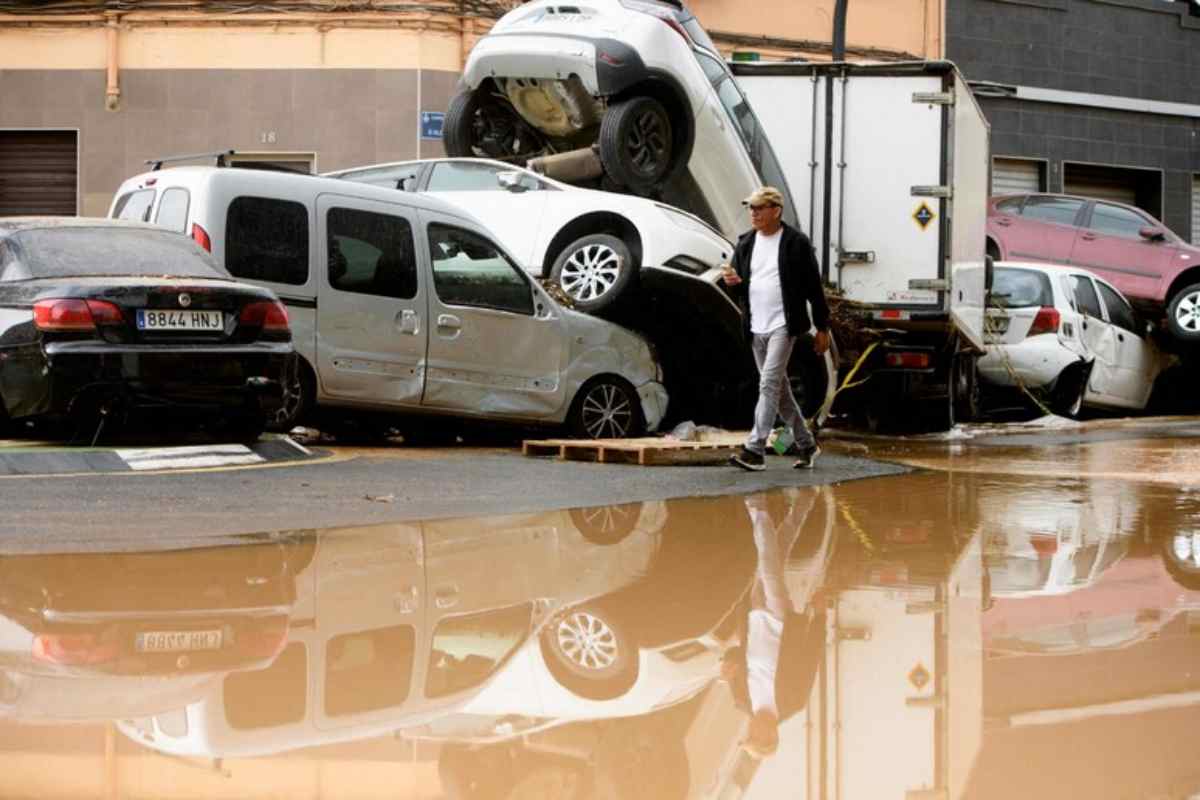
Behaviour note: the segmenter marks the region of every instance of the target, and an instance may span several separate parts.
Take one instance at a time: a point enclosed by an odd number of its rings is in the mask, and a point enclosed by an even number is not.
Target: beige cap
[[[784,207],[784,199],[782,193],[776,188],[772,186],[763,186],[755,191],[748,197],[742,201],[743,205],[748,206],[752,206],[768,204],[775,205],[780,207]]]

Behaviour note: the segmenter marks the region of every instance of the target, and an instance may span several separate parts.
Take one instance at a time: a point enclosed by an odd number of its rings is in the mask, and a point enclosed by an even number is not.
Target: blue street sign
[[[441,112],[420,111],[421,133],[421,139],[439,140],[442,138],[445,113]]]

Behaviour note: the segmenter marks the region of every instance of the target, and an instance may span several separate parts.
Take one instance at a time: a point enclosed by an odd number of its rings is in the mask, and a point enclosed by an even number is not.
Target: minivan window
[[[112,218],[145,222],[150,220],[150,213],[155,197],[155,189],[142,189],[127,193],[119,198],[113,209]]]
[[[1110,287],[1102,283],[1096,283],[1109,313],[1110,322],[1127,331],[1137,334],[1137,323],[1133,310],[1125,299]]]
[[[528,603],[516,606],[443,619],[434,630],[426,688],[426,695],[431,698],[442,697],[479,686],[498,669],[528,636],[532,608]]]
[[[1140,230],[1152,224],[1134,212],[1118,206],[1102,203],[1097,203],[1093,209],[1088,228],[1101,233],[1134,240],[1140,240]]]
[[[994,273],[993,286],[991,296],[999,307],[1018,308],[1037,306],[1044,307],[1054,307],[1053,292],[1049,277],[1044,273],[1032,270],[1016,268],[997,268]]]
[[[1101,320],[1103,317],[1098,296],[1094,288],[1091,280],[1082,276],[1076,275],[1072,276],[1073,284],[1073,293],[1078,311]]]
[[[227,270],[237,277],[289,285],[304,285],[308,279],[309,224],[306,207],[298,202],[241,195],[231,202],[227,213],[225,258]]]
[[[1067,198],[1043,196],[1031,196],[1026,199],[1022,212],[1022,216],[1041,221],[1065,225],[1074,225],[1079,211],[1084,205],[1084,201]]]
[[[410,691],[415,649],[415,632],[411,626],[396,626],[357,632],[334,637],[327,643],[324,713],[331,717],[367,712],[399,705],[407,699]]]
[[[188,214],[190,197],[188,189],[173,187],[165,190],[160,201],[155,224],[173,231],[186,232],[186,226]]]
[[[287,646],[270,667],[260,670],[230,673],[224,680],[224,702],[226,719],[233,729],[246,730],[274,727],[301,721],[306,716],[307,680],[307,657],[305,645],[293,642]]]
[[[412,299],[417,294],[418,280],[412,227],[408,220],[397,216],[339,207],[330,209],[327,214],[328,279],[330,286],[341,291],[401,299]]]
[[[435,290],[440,300],[445,304],[487,308],[527,315],[533,315],[533,301],[531,288],[521,270],[509,260],[497,246],[485,238],[468,230],[436,223],[428,226],[428,232]]]

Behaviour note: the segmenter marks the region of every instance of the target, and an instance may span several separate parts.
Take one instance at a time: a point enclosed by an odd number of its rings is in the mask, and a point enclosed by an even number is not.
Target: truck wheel
[[[638,96],[615,104],[608,109],[601,122],[599,138],[600,158],[605,170],[615,180],[638,194],[648,194],[657,189],[673,168],[673,145],[671,121],[666,109],[659,101],[647,96]]]
[[[618,438],[627,438],[639,436],[645,428],[639,397],[633,387],[621,378],[614,376],[601,376],[585,384],[576,397],[568,417],[568,427],[574,436],[587,439]]]
[[[639,667],[637,647],[616,618],[603,607],[594,603],[586,603],[570,608],[553,618],[540,633],[539,642],[547,668],[563,688],[583,698],[597,700],[615,699],[626,693],[638,679]]]
[[[976,357],[968,354],[958,354],[953,359],[950,383],[955,422],[967,422],[976,420],[980,414],[980,388],[978,378]]]
[[[638,267],[633,261],[629,247],[619,238],[606,234],[595,234],[582,237],[569,244],[555,260],[552,266],[550,276],[574,302],[576,309],[588,313],[592,313],[611,306],[629,286]]]
[[[1175,294],[1168,304],[1167,315],[1168,325],[1173,336],[1180,341],[1191,344],[1200,342],[1200,283],[1187,286]]]
[[[541,137],[506,104],[482,87],[458,93],[451,100],[444,119],[443,144],[449,157],[484,157],[500,159],[528,158],[539,154],[544,147]]]

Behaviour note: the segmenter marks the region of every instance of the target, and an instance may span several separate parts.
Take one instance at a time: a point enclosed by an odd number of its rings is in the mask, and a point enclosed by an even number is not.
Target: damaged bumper
[[[10,418],[42,416],[66,417],[112,403],[120,403],[126,409],[164,408],[205,413],[258,408],[269,415],[281,407],[283,378],[288,361],[295,357],[291,343],[256,343],[233,347],[112,345],[89,341],[85,342],[54,342],[21,354],[9,353],[4,373],[3,398]]]

